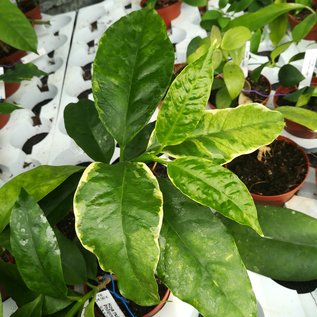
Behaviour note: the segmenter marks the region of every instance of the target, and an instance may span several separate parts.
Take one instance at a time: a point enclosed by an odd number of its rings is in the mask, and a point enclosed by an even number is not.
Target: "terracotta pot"
[[[40,5],[38,3],[34,8],[24,13],[26,17],[30,18],[28,19],[36,20],[40,20],[42,18],[41,15]]]
[[[19,88],[21,84],[19,83],[21,82],[18,82],[14,83],[5,83],[5,91],[6,99],[8,98],[16,92]]]
[[[317,132],[297,123],[287,119],[285,119],[286,127],[285,125],[285,130],[291,134],[298,137],[303,138],[310,139],[317,138]],[[276,94],[273,99],[275,109],[278,105],[278,102],[279,94],[288,94],[293,92],[297,90],[297,88],[295,87],[287,87],[279,86],[276,91]],[[311,83],[313,87],[317,86],[317,77],[313,77]]]
[[[2,129],[7,123],[9,121],[10,115],[4,114],[0,114],[0,129]]]
[[[0,65],[12,65],[20,61],[20,59],[26,55],[26,52],[21,50],[17,50],[12,53],[11,54],[4,57],[0,58]]]
[[[156,315],[164,306],[166,302],[167,301],[170,294],[170,290],[167,290],[160,303],[156,306],[149,312],[142,317],[151,317]]]
[[[283,194],[277,195],[268,196],[251,193],[252,198],[253,198],[255,203],[258,204],[269,205],[282,206],[295,195],[295,194],[304,184],[304,183],[308,176],[309,172],[309,162],[308,157],[304,150],[293,141],[285,137],[281,136],[280,136],[276,139],[280,140],[284,140],[283,141],[293,145],[295,147],[296,147],[299,152],[301,152],[306,161],[307,171],[304,179],[297,187],[292,190],[288,192]]]
[[[309,40],[317,41],[317,24],[315,24],[308,34],[304,37],[304,39]],[[297,17],[291,14],[288,14],[288,17],[290,25],[292,29],[301,22],[296,18]]]
[[[171,5],[164,8],[158,9],[156,9],[157,13],[162,17],[168,29],[171,27],[171,21],[178,17],[180,15],[181,11],[181,2],[178,0],[177,2]],[[146,3],[146,0],[142,0],[141,3],[141,7],[144,7]]]

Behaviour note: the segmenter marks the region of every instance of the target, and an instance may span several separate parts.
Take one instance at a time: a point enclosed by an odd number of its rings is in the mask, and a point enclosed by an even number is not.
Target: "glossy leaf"
[[[9,114],[16,110],[22,109],[22,108],[14,104],[3,102],[1,102],[0,105],[0,114]]]
[[[43,296],[41,295],[32,301],[33,302],[28,303],[20,308],[14,313],[10,316],[13,317],[41,317],[42,315]]]
[[[147,123],[165,92],[171,80],[174,60],[174,51],[166,32],[166,27],[162,19],[152,10],[143,9],[132,13],[122,18],[110,27],[107,30],[101,39],[94,63],[93,82],[93,93],[100,119],[111,134],[118,142],[123,149]],[[120,54],[113,53],[120,52]]]
[[[172,84],[164,100],[156,122],[155,130],[157,139],[162,146],[178,144],[187,138],[196,127],[206,106],[210,93],[213,80],[212,49],[211,46],[207,54],[186,67],[176,78]]]
[[[196,48],[196,50],[189,55],[187,57],[187,64],[191,64],[193,63],[202,57],[206,55],[211,44],[210,37],[209,37],[202,39],[198,48]]]
[[[15,48],[27,51],[31,51],[36,52],[37,48],[37,37],[35,32],[31,24],[22,12],[13,4],[8,0],[0,0],[0,40],[7,44],[11,45]]]
[[[257,213],[251,196],[245,185],[241,182],[237,176],[224,167],[216,165],[211,161],[206,159],[191,157],[187,157],[174,160],[168,164],[168,176],[176,187],[184,194],[193,200],[203,205],[214,209],[221,213],[225,216],[241,224],[249,226],[261,235],[262,232],[257,219]]]
[[[67,106],[64,111],[64,115],[65,127],[68,134],[94,161],[109,162],[114,152],[114,140],[100,120],[96,109],[93,102],[89,100],[80,100],[76,103],[72,103]]]
[[[74,166],[47,166],[43,165],[17,176],[8,182],[2,187],[0,189],[0,231],[1,233],[9,222],[10,214],[22,187],[37,201],[38,201],[44,197],[58,186],[71,175],[83,169],[82,167]]]
[[[254,31],[252,36],[250,40],[250,51],[255,54],[258,52],[259,46],[261,42],[262,32],[259,28],[258,30]]]
[[[221,45],[222,49],[230,51],[237,49],[244,46],[246,42],[250,39],[252,35],[249,29],[243,26],[237,26],[239,27],[234,27],[229,29],[229,30],[224,33]]]
[[[45,315],[49,315],[54,314],[58,312],[71,305],[74,301],[69,299],[63,299],[46,296],[44,297],[43,308],[43,314]]]
[[[29,63],[27,64],[16,64],[13,69],[9,69],[2,75],[0,75],[0,81],[8,82],[9,83],[13,83],[20,82],[24,80],[30,80],[34,77],[37,77],[49,75],[47,73],[40,70],[36,65]]]
[[[22,306],[35,299],[37,295],[28,289],[26,285],[22,279],[20,274],[15,264],[10,264],[0,260],[0,283],[7,291],[10,296],[18,305],[18,306]]]
[[[206,111],[200,122],[190,138],[186,140],[180,145],[166,148],[166,152],[173,156],[194,156],[207,158],[219,164],[224,164],[241,155],[250,153],[262,146],[270,143],[282,132],[284,125],[284,121],[282,116],[276,111],[272,111],[260,104],[251,104],[247,105],[242,105],[236,108]]]
[[[172,291],[174,295],[198,309],[205,317],[222,316],[242,317],[256,316],[256,301],[246,271],[234,242],[219,219],[207,208],[196,203],[184,196],[178,191],[166,180],[159,182],[164,196],[164,219],[160,239],[161,254],[158,269],[158,274],[160,278]]]
[[[61,251],[61,255],[62,267],[66,284],[70,285],[74,285],[83,283],[87,280],[87,276],[86,263],[84,258],[80,251],[74,242],[66,238],[62,233],[55,229],[55,233],[60,251]]]
[[[204,6],[208,4],[208,0],[184,0],[182,1],[192,6]]]
[[[268,24],[274,20],[281,15],[286,13],[290,11],[304,8],[304,5],[295,3],[274,3],[256,11],[256,12],[247,13],[234,19],[229,23],[228,28],[236,27],[238,26],[242,26],[246,27],[252,31],[254,31]]]
[[[278,46],[271,52],[270,57],[272,63],[274,63],[276,60],[280,55],[281,54],[289,48],[292,43],[291,41],[284,43]]]
[[[18,200],[13,208],[10,221],[11,236],[10,237],[12,251],[16,261],[18,269],[26,285],[34,292],[49,296],[61,298],[65,297],[67,293],[67,289],[64,280],[61,263],[60,250],[53,230],[50,226],[44,214],[36,203],[34,199],[27,194],[23,189]]]
[[[305,109],[305,108],[289,106],[281,106],[283,107],[278,107],[277,110],[282,113],[282,114],[285,118],[295,122],[304,126],[314,131],[317,131],[317,113],[311,110]]]
[[[264,237],[260,237],[246,227],[237,224],[224,218],[225,224],[233,235],[239,250],[241,256],[248,269],[272,278],[287,281],[304,281],[317,279],[317,273],[316,269],[317,265],[317,220],[301,213],[290,209],[279,207],[258,205],[257,208],[260,223],[264,233]]]
[[[315,13],[311,13],[311,14],[306,17],[306,18],[297,25],[296,25],[292,31],[292,36],[294,41],[297,42],[298,42],[306,36],[314,26],[317,22],[317,14]]]
[[[223,109],[227,108],[231,106],[232,100],[228,91],[226,87],[223,87],[217,91],[216,94],[216,107],[219,109]]]
[[[84,317],[95,317],[95,306],[96,296],[96,292],[93,297],[90,301],[86,308],[85,307]]]
[[[100,264],[104,271],[114,272],[118,278],[120,291],[123,296],[142,305],[151,305],[158,302],[157,285],[154,276],[159,257],[158,239],[162,218],[162,196],[155,178],[148,167],[143,163],[122,162],[111,166],[103,163],[93,163],[85,170],[74,198],[74,209],[76,220],[76,228],[77,234],[83,245],[97,256]]]
[[[242,70],[239,65],[238,65],[231,61],[228,61],[224,66],[223,71],[223,75],[227,90],[232,100],[239,96],[244,86],[245,78]]]
[[[290,87],[296,85],[305,78],[301,72],[295,67],[294,66],[289,64],[286,64],[282,66],[279,71],[278,76],[279,81],[282,86]]]

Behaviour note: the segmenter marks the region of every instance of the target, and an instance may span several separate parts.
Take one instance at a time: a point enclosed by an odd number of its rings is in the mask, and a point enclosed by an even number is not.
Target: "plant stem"
[[[65,317],[73,317],[79,309],[83,306],[85,302],[93,296],[96,291],[97,290],[93,289],[92,290],[79,299],[77,303],[72,307],[70,311],[69,310]]]

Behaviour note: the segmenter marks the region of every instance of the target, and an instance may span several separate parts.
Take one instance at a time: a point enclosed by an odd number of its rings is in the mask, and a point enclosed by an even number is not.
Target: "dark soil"
[[[26,141],[22,148],[22,151],[26,154],[31,154],[33,149],[33,146],[42,141],[48,134],[49,133],[42,133],[35,135],[31,137],[31,138]]]
[[[41,85],[40,87],[39,85],[37,86],[40,91],[43,92],[49,91],[48,82],[48,75],[47,76],[43,76],[41,79],[40,77]]]
[[[304,282],[297,282],[283,281],[275,280],[277,283],[287,288],[294,290],[296,290],[298,294],[302,294],[309,293],[313,291],[317,288],[317,280],[308,281]]]
[[[10,55],[11,54],[15,53],[18,50],[14,48],[9,45],[6,44],[0,41],[0,58],[3,58]]]
[[[309,163],[310,161],[310,166],[314,168],[317,168],[317,152],[311,152],[313,153],[308,153]]]
[[[143,316],[152,310],[156,306],[150,306],[146,307],[140,306],[131,301],[129,301],[129,308],[136,317],[141,317]],[[114,297],[114,299],[124,314],[126,316],[130,316],[130,315],[125,306],[120,300]],[[159,293],[161,299],[163,298],[167,290],[167,287],[163,284],[162,283],[158,283]],[[97,305],[95,305],[95,309],[96,317],[104,317]],[[116,293],[120,294],[118,289],[117,286],[117,281],[114,281],[115,289]],[[109,290],[112,290],[112,286],[110,282],[107,286]]]
[[[55,54],[55,50],[53,50],[53,51],[47,54],[50,58],[53,58]]]
[[[25,0],[18,4],[18,6],[24,13],[29,11],[34,8],[35,8],[38,3],[38,1],[32,0]]]
[[[312,12],[307,9],[302,9],[304,10],[300,10],[295,16],[297,20],[302,21],[308,16],[311,14],[311,13]],[[312,10],[313,8],[316,12],[317,6],[312,4]]]
[[[42,101],[35,105],[32,109],[32,112],[36,115],[32,117],[33,122],[33,126],[36,126],[41,125],[40,115],[42,107],[54,99],[51,98],[50,99],[46,99]]]
[[[82,99],[88,99],[89,95],[92,93],[92,89],[88,89],[80,93],[77,97],[79,100]]]
[[[148,164],[149,168],[151,169],[153,173],[156,177],[167,178],[168,178],[167,173],[167,167],[165,165],[158,163],[154,163],[152,162]]]
[[[90,28],[91,32],[93,32],[97,30],[98,29],[97,22],[98,21],[95,21],[90,24]]]
[[[276,140],[269,146],[271,150],[262,156],[262,161],[258,160],[257,157],[259,152],[258,150],[250,154],[241,156],[235,159],[227,165],[230,170],[236,174],[247,187],[250,192],[260,195],[277,195],[285,193],[297,187],[304,179],[307,172],[306,160],[298,149],[289,143],[280,140]]]
[[[268,80],[263,76],[260,76],[259,80],[257,82],[252,80],[249,76],[245,79],[248,81],[251,86],[251,90],[255,90],[259,92],[264,95],[265,95],[265,97],[258,94],[254,92],[244,92],[244,94],[250,98],[253,102],[262,103],[267,97],[270,93],[270,84]]]
[[[62,234],[70,240],[72,240],[76,237],[75,226],[75,217],[73,212],[69,212],[66,217],[65,217],[56,225],[59,230],[60,230]]]

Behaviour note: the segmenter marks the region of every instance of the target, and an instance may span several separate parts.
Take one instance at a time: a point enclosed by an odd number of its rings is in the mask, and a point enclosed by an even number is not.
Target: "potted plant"
[[[286,124],[285,128],[289,133],[302,138],[317,138],[317,132],[316,94],[317,96],[316,89],[317,82],[316,77],[312,78],[310,87],[304,87],[300,89],[297,88],[300,81],[304,80],[304,76],[293,66],[288,64],[282,67],[279,72],[279,79],[280,85],[277,89],[274,98],[274,102],[276,109],[284,115]]]
[[[261,204],[282,206],[286,202],[293,197],[296,192],[302,187],[308,175],[309,169],[309,162],[306,154],[293,140],[280,136],[272,143],[267,145],[252,153],[238,157],[229,163],[227,167],[237,175],[245,183],[256,203]]]
[[[16,3],[18,7],[26,16],[27,17],[32,20],[37,20],[41,19],[41,17],[40,4],[38,0],[16,0]]]

